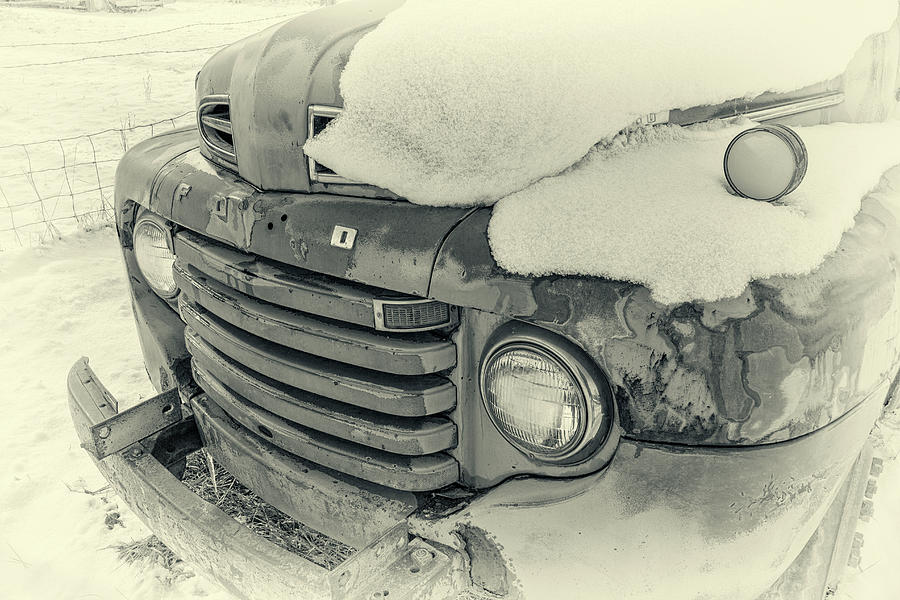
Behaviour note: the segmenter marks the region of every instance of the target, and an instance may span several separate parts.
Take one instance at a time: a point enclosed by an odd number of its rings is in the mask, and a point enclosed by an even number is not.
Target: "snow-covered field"
[[[201,596],[224,599],[231,597],[200,577],[175,577],[160,566],[148,564],[125,565],[112,546],[142,539],[150,534],[136,516],[105,487],[106,483],[79,444],[68,413],[65,385],[67,371],[76,358],[85,354],[111,392],[124,402],[133,402],[154,392],[145,373],[133,320],[123,266],[112,227],[71,236],[45,247],[0,252],[0,382],[0,403],[6,416],[0,426],[4,449],[0,469],[0,597],[12,599],[64,598],[145,599]]]
[[[124,270],[113,229],[103,228],[71,235],[44,246],[0,251],[0,406],[4,411],[0,426],[3,449],[0,465],[0,599],[168,599],[196,597],[226,600],[231,596],[184,565],[172,570],[150,563],[126,564],[113,547],[146,538],[149,533],[136,516],[105,487],[105,483],[76,440],[66,405],[65,378],[72,361],[85,354],[110,391],[126,405],[154,393],[144,371],[130,307]],[[213,49],[305,9],[303,3],[218,3],[178,1],[146,14],[88,14],[70,11],[0,7],[0,145],[67,136],[161,119],[188,111],[193,105],[193,76]],[[850,573],[836,596],[837,600],[890,600],[899,596],[895,570],[900,554],[900,461],[889,460],[879,482],[875,518],[861,527],[867,537],[860,569]],[[878,429],[878,454],[890,460],[900,454],[900,415],[895,414]],[[14,45],[123,38],[136,35],[144,37],[105,43],[10,48]],[[75,61],[56,65],[17,66],[18,64]]]
[[[98,13],[65,10],[20,8],[0,6],[0,145],[60,138],[169,118],[191,110],[194,103],[194,77],[204,62],[219,48],[308,9],[313,1],[242,3],[179,0],[152,11],[132,14]]]

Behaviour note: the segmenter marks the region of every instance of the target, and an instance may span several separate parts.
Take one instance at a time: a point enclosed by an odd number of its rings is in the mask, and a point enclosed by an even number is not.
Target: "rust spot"
[[[308,246],[304,240],[300,239],[290,239],[290,246],[292,250],[295,257],[299,260],[306,261],[308,256],[309,251]]]
[[[473,583],[493,594],[500,596],[506,596],[509,591],[509,580],[511,576],[500,551],[495,542],[489,538],[485,531],[477,527],[469,525],[461,525],[459,531],[461,537],[465,543],[465,551],[470,560],[470,573]]]

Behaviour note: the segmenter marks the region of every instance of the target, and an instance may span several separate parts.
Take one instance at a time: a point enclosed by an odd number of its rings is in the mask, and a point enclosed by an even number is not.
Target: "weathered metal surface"
[[[420,600],[436,592],[438,598],[446,598],[452,595],[453,589],[451,576],[452,558],[439,549],[420,539],[414,539],[396,561],[389,565],[375,576],[369,578],[358,589],[348,590],[347,600],[367,600],[389,598],[398,598],[402,600]]]
[[[195,128],[185,127],[152,137],[142,142],[132,150],[140,148],[138,152],[128,152],[120,160],[116,168],[115,191],[117,214],[117,222],[121,224],[123,215],[120,211],[128,209],[128,203],[136,203],[162,215],[171,214],[172,196],[158,195],[156,183],[162,174],[169,169],[173,159],[195,148],[197,144],[197,134]]]
[[[439,372],[453,367],[456,360],[456,349],[448,340],[424,334],[402,337],[380,334],[373,330],[322,320],[266,302],[261,301],[206,277],[195,269],[179,261],[174,266],[174,278],[182,292],[194,303],[234,326],[265,339],[300,351],[360,367],[402,375],[419,375]]]
[[[139,443],[95,463],[120,496],[152,531],[173,551],[216,579],[238,598],[285,598],[330,599],[326,570],[304,560],[256,535],[213,505],[202,500],[186,487]],[[82,413],[79,407],[95,403],[98,411],[108,417],[115,413],[106,399],[108,394],[82,360],[72,368],[68,381],[69,401],[79,438],[84,442],[90,441],[90,429],[97,412]],[[87,419],[76,416],[90,414]]]
[[[450,234],[438,258],[429,294],[436,298],[522,319],[555,331],[579,344],[603,367],[614,385],[625,435],[641,439],[698,444],[757,444],[798,437],[837,419],[897,372],[900,361],[900,279],[900,166],[887,172],[880,185],[864,199],[854,227],[844,235],[839,247],[812,275],[794,278],[774,278],[750,284],[742,296],[727,300],[666,306],[653,301],[647,289],[634,284],[587,277],[544,277],[531,280],[502,271],[492,259],[486,236],[489,210],[478,211]]]
[[[456,426],[446,417],[405,418],[359,408],[282,384],[250,371],[201,343],[193,346],[193,371],[202,370],[259,407],[295,423],[332,435],[379,449],[401,454],[418,455],[433,453],[453,447],[456,443]]]
[[[89,431],[94,425],[114,416],[118,410],[118,402],[108,391],[96,377],[89,365],[87,357],[81,357],[70,369],[67,379],[67,387],[69,391],[69,407],[73,422],[81,440],[89,446],[94,442]]]
[[[358,368],[287,349],[227,326],[214,316],[195,306],[181,301],[180,308],[182,316],[189,327],[187,331],[189,343],[204,341],[225,355],[267,377],[320,395],[353,405],[394,415],[412,417],[436,414],[451,409],[455,404],[455,388],[451,382],[438,376],[405,377],[388,375]],[[199,334],[199,338],[191,336],[190,331]]]
[[[230,420],[217,405],[201,394],[192,403],[205,444],[216,460],[243,483],[272,505],[317,530],[356,548],[363,548],[393,528],[416,509],[416,501],[413,495],[340,475],[283,451]]]
[[[458,481],[458,466],[455,460],[443,452],[419,456],[409,456],[390,453],[350,442],[290,422],[283,418],[258,407],[233,393],[214,378],[208,376],[201,370],[196,370],[197,382],[207,391],[208,397],[232,419],[254,434],[295,455],[329,469],[394,489],[410,491],[424,491],[437,489]]]
[[[846,566],[858,518],[859,510],[865,489],[873,454],[871,444],[866,442],[854,465],[818,527],[797,558],[768,589],[756,600],[821,600],[828,597],[826,593],[828,589],[834,590]]]
[[[84,447],[97,459],[101,459],[136,443],[182,420],[181,400],[177,389],[173,388],[143,401],[136,405],[98,422],[91,426],[89,440]]]
[[[844,417],[816,432],[794,440],[747,448],[708,448],[624,440],[609,466],[603,472],[569,480],[513,479],[474,500],[466,509],[436,523],[410,519],[411,533],[451,545],[469,525],[484,531],[529,598],[554,597],[560,583],[545,576],[550,565],[566,572],[566,597],[593,597],[600,585],[622,599],[643,598],[653,593],[672,599],[752,600],[764,591],[796,558],[819,525],[853,465],[881,408],[882,387]]]
[[[409,537],[407,525],[405,521],[388,530],[380,537],[371,542],[364,550],[356,553],[346,560],[337,568],[332,571],[329,577],[332,595],[337,598],[348,598],[353,596],[373,578],[373,574],[379,573],[395,562],[407,551],[409,544]]]
[[[257,255],[315,272],[401,293],[424,297],[428,287],[433,263],[444,236],[472,209],[424,207],[404,202],[315,194],[260,192],[231,172],[213,165],[195,149],[185,153],[169,152],[165,146],[150,143],[136,145],[129,153],[128,170],[120,170],[116,195],[151,205],[160,215],[203,235]],[[352,250],[331,246],[332,229],[338,224],[356,229],[358,233]],[[155,180],[153,199],[135,191]],[[189,144],[195,131],[177,139],[179,143]],[[189,185],[190,190],[183,198],[178,191]],[[157,179],[158,161],[166,165]],[[154,158],[142,156],[145,151],[154,152]]]
[[[534,459],[517,449],[503,437],[484,408],[480,387],[480,367],[488,350],[498,341],[496,332],[515,334],[535,333],[532,326],[519,322],[510,322],[509,317],[478,310],[469,309],[462,311],[460,327],[453,337],[457,347],[460,367],[450,375],[458,389],[457,406],[449,416],[458,425],[458,446],[449,452],[460,462],[461,481],[465,485],[481,489],[495,485],[512,476],[531,475],[554,477],[573,477],[595,472],[608,463],[615,451],[621,431],[615,421],[606,443],[594,454],[575,464],[556,464]],[[546,333],[543,329],[536,333]]]
[[[316,11],[267,29],[228,48],[208,61],[198,76],[196,92],[198,99],[215,94],[229,94],[231,101],[231,121],[239,167],[242,176],[264,189],[309,191],[306,161],[301,148],[306,139],[308,105],[319,103],[333,105],[339,103],[338,78],[354,44],[389,12],[402,4],[402,0],[376,0],[364,3],[348,2],[324,11]]]
[[[253,297],[307,313],[373,328],[374,324],[373,301],[379,291],[375,288],[349,285],[345,282],[310,271],[291,270],[256,256],[243,253],[229,247],[214,243],[188,231],[181,231],[175,235],[175,253],[178,259],[202,271],[205,275]]]

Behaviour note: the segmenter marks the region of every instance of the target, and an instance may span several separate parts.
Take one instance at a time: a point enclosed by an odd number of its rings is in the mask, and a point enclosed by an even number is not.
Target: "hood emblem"
[[[352,249],[354,245],[357,233],[357,230],[352,228],[336,225],[334,228],[331,239],[331,245],[335,247],[346,249]]]

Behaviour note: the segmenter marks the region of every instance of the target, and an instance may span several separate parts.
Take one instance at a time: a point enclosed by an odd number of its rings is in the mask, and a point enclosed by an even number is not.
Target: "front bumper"
[[[455,598],[461,593],[533,598],[560,593],[569,598],[597,597],[599,584],[615,598],[756,598],[800,557],[814,566],[805,573],[804,598],[821,598],[826,582],[834,578],[832,562],[846,560],[838,550],[848,512],[858,510],[848,476],[882,404],[875,396],[823,430],[794,441],[754,448],[719,449],[664,446],[624,440],[612,464],[600,474],[569,480],[513,479],[478,498],[466,510],[440,518],[389,516],[388,505],[367,501],[365,491],[335,490],[327,475],[311,467],[301,481],[280,481],[287,494],[311,494],[325,518],[342,518],[346,510],[368,516],[384,532],[331,572],[262,539],[192,492],[172,473],[186,454],[202,445],[229,469],[246,477],[268,471],[255,461],[271,463],[273,448],[260,438],[231,428],[201,393],[190,400],[194,414],[95,462],[131,509],[172,549],[241,598],[371,598],[387,590],[392,598]],[[93,449],[92,426],[116,416],[116,404],[82,358],[71,370],[68,381],[70,410],[83,446]]]
[[[216,507],[197,496],[171,472],[187,454],[203,445],[218,459],[234,453],[236,441],[220,428],[214,440],[201,441],[192,415],[101,459],[95,457],[96,448],[92,428],[117,416],[116,403],[99,381],[84,358],[71,368],[68,379],[69,404],[77,434],[102,473],[120,496],[167,546],[218,581],[238,598],[268,598],[329,599],[373,598],[376,592],[398,598],[451,598],[461,562],[458,554],[438,548],[408,534],[405,522],[392,527],[332,572],[277,546],[251,531]],[[307,484],[323,484],[323,474],[311,470]],[[191,403],[199,413],[208,416],[200,406],[203,396]],[[357,497],[346,506],[362,504]],[[252,454],[243,452],[237,455],[252,459]]]

